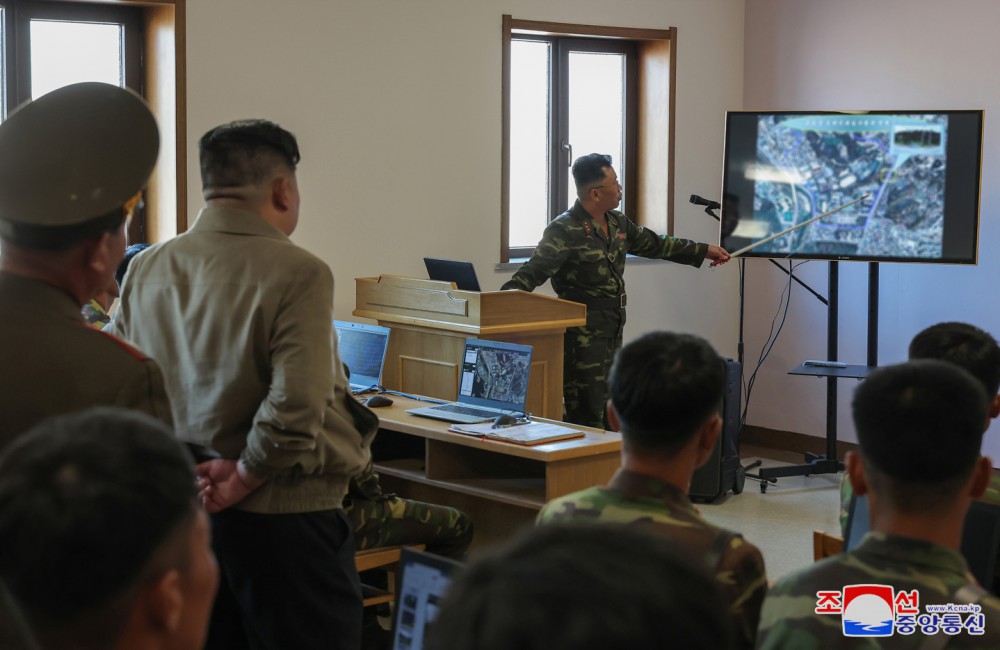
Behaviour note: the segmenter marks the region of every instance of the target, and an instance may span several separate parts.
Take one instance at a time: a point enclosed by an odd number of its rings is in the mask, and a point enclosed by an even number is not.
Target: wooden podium
[[[356,307],[352,315],[376,320],[381,325],[392,329],[381,383],[388,389],[454,401],[458,393],[465,338],[475,338],[531,345],[533,350],[526,409],[535,415],[556,420],[562,420],[563,335],[567,327],[582,326],[586,321],[586,307],[582,304],[522,291],[475,292],[457,290],[453,283],[388,275],[356,279]]]

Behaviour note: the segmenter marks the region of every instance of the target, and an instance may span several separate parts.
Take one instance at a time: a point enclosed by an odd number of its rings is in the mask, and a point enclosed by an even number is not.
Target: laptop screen
[[[386,327],[341,321],[333,321],[338,339],[338,351],[340,358],[350,369],[350,383],[353,388],[367,388],[380,384],[383,365],[389,337],[390,329]]]
[[[397,591],[397,600],[394,617],[393,640],[393,650],[419,650],[423,648],[426,635],[437,614],[442,599],[455,574],[463,566],[455,561],[403,547],[401,554],[401,569]]]
[[[467,339],[464,353],[459,390],[457,401],[464,404],[524,412],[529,380],[532,347],[523,345],[478,339]]]
[[[472,263],[467,261],[460,261],[430,258],[424,258],[425,266],[428,272],[428,277],[432,280],[436,280],[454,282],[458,290],[480,291],[480,286]]]

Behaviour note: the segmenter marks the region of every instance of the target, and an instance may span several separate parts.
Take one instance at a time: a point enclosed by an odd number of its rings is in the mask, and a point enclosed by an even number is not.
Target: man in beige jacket
[[[298,223],[300,199],[295,170],[300,157],[294,136],[270,121],[256,120],[225,124],[207,132],[199,142],[205,207],[188,233],[144,251],[129,268],[111,331],[141,346],[163,365],[178,434],[183,440],[208,447],[222,457],[198,465],[200,495],[212,516],[214,544],[223,576],[209,632],[208,648],[356,648],[360,646],[361,594],[354,563],[351,527],[341,507],[349,480],[365,467],[378,418],[353,400],[332,338],[333,277],[326,264],[288,240]]]

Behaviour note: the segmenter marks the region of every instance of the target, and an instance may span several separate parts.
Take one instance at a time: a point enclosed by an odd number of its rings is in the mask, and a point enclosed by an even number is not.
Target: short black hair
[[[612,167],[612,156],[605,154],[592,153],[580,157],[575,160],[572,166],[572,173],[578,193],[583,192],[587,186],[599,181],[603,181],[606,175],[605,168]]]
[[[917,360],[876,369],[856,389],[852,403],[852,409],[861,455],[868,470],[876,474],[874,489],[883,488],[897,509],[907,512],[932,509],[955,498],[972,471],[980,453],[984,423],[987,417],[987,400],[982,386],[966,371],[951,363],[938,360]]]
[[[615,356],[610,373],[610,391],[611,401],[619,417],[623,438],[627,446],[671,455],[689,442],[699,428],[712,414],[720,411],[724,390],[724,369],[722,359],[706,340],[695,335],[666,332],[651,332],[622,347]]]
[[[110,647],[125,627],[133,593],[148,576],[154,556],[171,538],[193,525],[198,507],[192,462],[184,448],[166,425],[144,414],[120,408],[102,407],[45,420],[15,440],[0,459],[0,576],[24,614],[35,635],[57,648],[62,643],[51,639],[73,639],[76,647]],[[184,566],[191,558],[179,558]]]
[[[265,119],[235,121],[215,127],[203,135],[199,142],[200,161],[203,189],[259,185],[280,168],[294,172],[300,159],[297,141],[292,134],[274,123]]]
[[[726,607],[710,574],[678,544],[638,528],[613,524],[576,524],[548,525],[524,531],[490,555],[481,557],[456,578],[441,604],[439,615],[430,628],[426,646],[429,650],[604,650],[610,648],[660,648],[666,638],[675,646],[693,650],[732,648],[734,639]]]
[[[953,363],[963,368],[981,382],[990,399],[1000,392],[1000,347],[994,337],[985,331],[971,324],[960,322],[943,322],[931,326],[923,330],[914,337],[909,346],[909,359],[939,359]]]

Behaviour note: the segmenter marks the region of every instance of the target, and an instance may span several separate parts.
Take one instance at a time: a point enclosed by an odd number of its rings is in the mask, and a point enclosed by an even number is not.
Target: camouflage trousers
[[[566,412],[565,421],[586,426],[609,429],[606,419],[606,404],[609,397],[609,372],[616,350],[622,346],[622,328],[607,330],[585,327],[568,328],[564,336],[563,392]]]
[[[354,530],[356,549],[361,550],[385,546],[412,544],[425,544],[428,552],[456,559],[464,558],[473,536],[473,526],[469,516],[455,508],[405,499],[389,494],[370,499],[351,495],[345,498],[344,506]]]

